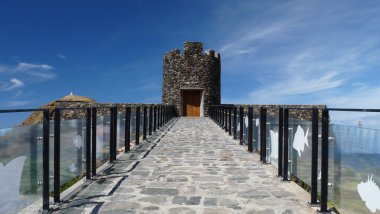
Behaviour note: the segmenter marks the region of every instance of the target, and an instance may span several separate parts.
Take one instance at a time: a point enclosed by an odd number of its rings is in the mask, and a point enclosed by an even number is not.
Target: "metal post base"
[[[331,214],[332,212],[330,211],[333,211],[329,209],[328,211],[322,212],[319,210],[317,210],[317,213],[320,214]]]
[[[309,207],[319,207],[320,205],[320,203],[319,202],[315,203],[311,203],[309,202],[307,203]]]

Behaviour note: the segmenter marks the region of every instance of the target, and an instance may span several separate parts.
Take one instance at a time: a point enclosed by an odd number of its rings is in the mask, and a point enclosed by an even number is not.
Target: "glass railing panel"
[[[380,188],[379,190],[380,179],[380,113],[370,113],[340,112],[330,112],[331,121],[330,126],[329,151],[329,183],[329,194],[330,198],[340,209],[350,213],[380,213]]]
[[[96,126],[97,132],[97,137],[96,141],[97,141],[96,149],[96,153],[97,167],[105,163],[109,160],[110,154],[110,149],[109,144],[110,146],[110,115],[106,115],[104,116],[98,116],[97,119],[97,128]]]
[[[248,109],[246,108],[244,108],[243,115],[243,142],[246,146],[248,143]]]
[[[125,133],[125,113],[120,112],[117,116],[117,154],[122,153],[124,151]]]
[[[252,134],[253,132],[253,137],[252,142],[253,140],[253,146],[254,150],[259,151],[260,151],[260,118],[259,114],[256,113],[256,109],[254,109],[253,120],[252,125],[253,123],[252,130],[253,128]]]
[[[133,111],[131,113],[131,148],[134,144],[135,146],[136,132],[136,112],[134,108]]]
[[[141,142],[143,134],[144,120],[144,112],[142,107],[140,110],[140,142]]]
[[[42,201],[42,124],[37,125],[21,126],[17,127],[0,129],[0,161],[1,165],[0,188],[0,213],[16,213],[26,207],[37,201]]]
[[[86,153],[86,144],[85,146],[86,138],[86,122],[85,118],[81,119],[78,119],[61,121],[61,130],[60,141],[61,139],[60,148],[60,174],[61,186],[68,182],[73,183],[73,180],[77,180],[84,176],[85,171]]]
[[[308,120],[302,120],[299,116],[296,110],[289,112],[289,128],[288,132],[289,136],[289,170],[291,175],[301,180],[306,184],[310,186],[311,184],[311,171],[312,137],[312,122]]]
[[[277,168],[278,166],[278,139],[279,127],[279,123],[278,116],[269,116],[268,114],[267,118],[266,131],[266,140],[267,152],[266,161],[271,164]]]

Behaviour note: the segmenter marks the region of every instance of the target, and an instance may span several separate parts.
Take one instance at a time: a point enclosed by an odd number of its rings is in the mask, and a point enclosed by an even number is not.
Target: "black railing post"
[[[163,125],[163,105],[161,105],[161,114],[160,127],[164,126]]]
[[[233,108],[233,115],[234,113],[233,122],[233,128],[234,126],[233,135],[234,139],[237,139],[237,108],[235,105]]]
[[[322,136],[321,157],[322,155],[321,164],[321,193],[320,208],[320,212],[328,212],[327,204],[328,196],[328,151],[329,147],[328,143],[329,127],[329,113],[328,109],[323,109],[322,112]]]
[[[159,104],[157,107],[157,128],[158,130],[161,126],[160,127],[161,121],[160,123],[161,115],[161,107]]]
[[[221,106],[219,106],[219,111],[220,121],[219,126],[223,129],[224,118],[223,115],[223,107]]]
[[[152,116],[153,118],[153,114],[152,110],[153,112],[153,108],[151,105],[149,108],[149,135],[152,135],[152,125],[153,119]]]
[[[91,154],[92,162],[92,168],[91,166],[92,172],[92,176],[95,176],[96,174],[96,152],[97,136],[96,138],[97,132],[96,133],[97,125],[97,111],[96,107],[92,107],[92,133],[91,131],[92,137],[92,156]]]
[[[223,129],[224,117],[223,111],[223,107],[222,106],[218,107],[220,108],[220,124],[219,124],[222,129]]]
[[[282,181],[289,181],[288,176],[288,162],[289,164],[288,155],[288,149],[289,131],[289,109],[285,108],[284,111],[284,115],[283,138],[283,174],[282,172],[283,177]]]
[[[228,107],[224,107],[224,119],[225,117],[224,122],[224,126],[225,132],[228,132]]]
[[[279,119],[278,134],[278,175],[276,176],[282,176],[283,156],[283,134],[284,126],[283,128],[284,122],[284,110],[281,106],[279,109],[279,116],[278,121]]]
[[[147,132],[147,106],[144,106],[143,109],[143,121],[144,119],[143,123],[144,121],[143,126],[143,140],[147,139],[146,138]]]
[[[109,161],[111,162],[113,161],[112,157],[113,159],[113,141],[112,143],[113,139],[113,119],[114,121],[113,116],[114,116],[113,113],[113,107],[111,107],[110,110],[110,131],[109,146],[109,153],[110,153],[109,157]]]
[[[131,132],[131,107],[126,107],[125,112],[125,139],[124,144],[125,150],[124,148],[125,153],[129,151],[130,151]]]
[[[253,107],[248,107],[248,150],[249,152],[253,152]]]
[[[312,157],[311,164],[312,162],[311,169],[311,198],[310,205],[318,205],[317,196],[318,189],[317,191],[318,175],[318,110],[317,108],[313,108],[312,113]]]
[[[48,210],[49,208],[49,136],[50,138],[49,129],[49,110],[43,110],[43,191],[42,189],[43,195],[43,210]]]
[[[92,109],[88,108],[86,110],[86,179],[91,179],[91,110]]]
[[[30,132],[30,161],[30,174],[29,181],[31,189],[30,188],[30,193],[35,194],[37,193],[37,178],[38,178],[37,174],[38,170],[37,163],[38,154],[37,149],[37,140],[38,142],[37,135],[37,128],[36,126],[32,126]]]
[[[118,111],[117,107],[113,107],[115,108],[114,113],[114,141],[113,139],[114,145],[114,160],[116,160],[117,154],[117,127],[118,115]]]
[[[164,113],[165,117],[165,121],[164,119],[165,123],[165,125],[168,121],[168,115],[167,106],[165,105],[164,109],[165,111],[165,115]]]
[[[155,104],[154,109],[154,120],[153,127],[153,131],[156,132],[157,117],[157,107]]]
[[[229,125],[228,132],[229,130],[229,135],[232,135],[232,107],[228,107],[229,121]]]
[[[116,130],[115,124],[116,126],[115,119],[115,114],[116,110],[115,107],[111,107],[110,110],[110,162],[116,160],[116,149],[115,132],[115,128]]]
[[[135,144],[138,145],[139,145],[140,137],[140,107],[138,107],[140,106],[136,107],[136,129],[135,127],[136,133]]]
[[[113,160],[113,132],[114,134],[113,129],[114,129],[113,124],[114,124],[113,121],[114,120],[113,107],[111,107],[110,110],[110,130],[109,147],[109,151],[110,155],[109,160],[111,163]]]
[[[159,119],[160,123],[159,127],[160,125],[160,129],[163,125],[163,121],[162,120],[163,116],[162,115],[163,111],[163,107],[164,106],[160,105],[160,121]]]
[[[244,130],[243,129],[243,125],[244,121],[243,120],[244,113],[244,109],[241,105],[240,107],[239,112],[239,137],[240,145],[243,145],[243,134]]]
[[[266,163],[266,153],[267,147],[266,143],[267,139],[266,134],[266,129],[267,113],[267,109],[263,107],[261,107],[260,110],[260,151],[260,158],[263,163]]]
[[[60,200],[60,151],[60,126],[61,112],[59,108],[54,109],[54,202],[59,204]]]

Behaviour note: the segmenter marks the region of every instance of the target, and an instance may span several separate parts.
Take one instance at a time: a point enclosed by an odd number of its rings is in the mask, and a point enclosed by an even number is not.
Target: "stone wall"
[[[208,106],[213,105],[220,104],[221,96],[220,92],[221,88],[220,84],[221,76],[220,55],[213,50],[209,50],[204,53],[202,43],[198,42],[184,42],[184,52],[182,55],[178,49],[171,50],[164,56],[163,69],[163,92],[162,103],[168,105],[176,105],[178,115],[182,116],[181,102],[182,98],[181,89],[188,89],[192,88],[201,89],[203,93],[203,108],[204,116],[208,116]]]
[[[289,110],[289,118],[292,118],[300,120],[306,120],[311,121],[312,119],[312,113],[311,109],[314,108],[318,109],[319,116],[318,114],[319,120],[323,119],[322,118],[322,110],[328,107],[325,105],[286,105],[266,104],[262,105],[258,104],[226,104],[223,106],[228,106],[232,107],[234,106],[238,108],[238,112],[240,106],[244,107],[244,111],[248,113],[248,107],[252,107],[253,109],[253,114],[255,115],[259,115],[260,113],[260,108],[263,107],[267,109],[267,116],[278,117],[279,108],[281,107],[285,109],[286,108],[290,109]]]

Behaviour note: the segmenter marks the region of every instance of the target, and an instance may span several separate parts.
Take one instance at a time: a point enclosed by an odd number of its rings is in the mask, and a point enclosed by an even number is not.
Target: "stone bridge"
[[[165,125],[161,130],[150,136],[129,152],[121,155],[102,172],[80,188],[73,194],[65,199],[62,204],[53,206],[51,211],[55,213],[185,213],[219,214],[228,213],[266,214],[277,213],[281,214],[302,213],[313,213],[317,211],[306,204],[310,195],[294,183],[281,181],[276,175],[276,170],[272,165],[260,163],[258,154],[246,152],[246,147],[239,145],[238,141],[233,139],[209,118],[187,118],[183,117],[174,119]]]

